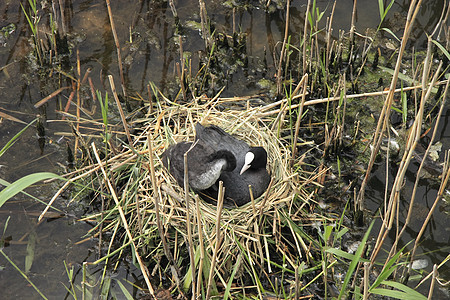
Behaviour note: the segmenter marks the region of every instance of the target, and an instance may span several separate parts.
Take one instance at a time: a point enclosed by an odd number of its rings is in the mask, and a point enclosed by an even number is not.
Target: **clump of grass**
[[[53,5],[53,9],[58,6],[61,14],[61,18],[58,17],[56,10],[49,11],[43,3],[39,7],[39,2],[35,0],[28,0],[28,9],[21,3],[22,10],[27,20],[31,33],[31,44],[33,47],[35,59],[40,67],[51,66],[54,62],[65,68],[68,62],[66,56],[69,52],[67,38],[65,35],[64,20],[64,6]],[[60,18],[62,22],[57,22]],[[63,30],[59,30],[61,26]]]

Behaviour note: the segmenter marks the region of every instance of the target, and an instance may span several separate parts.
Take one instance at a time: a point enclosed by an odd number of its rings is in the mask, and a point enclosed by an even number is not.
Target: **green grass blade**
[[[241,264],[242,255],[240,254],[239,254],[231,275],[228,281],[224,295],[224,298],[222,299],[226,300],[231,296],[230,292],[233,281],[236,274]]]
[[[38,202],[44,205],[47,205],[47,203],[31,194],[28,193],[24,191],[21,191],[23,194],[37,202]],[[0,178],[0,186],[9,186],[11,183]],[[52,209],[57,211],[63,213],[63,211],[53,206],[51,206]],[[77,183],[74,184],[77,185]]]
[[[402,253],[406,245],[401,249],[389,260],[384,268],[378,276],[376,280],[369,289],[369,292],[373,289],[378,287],[381,283],[383,281],[389,277],[397,268],[399,264],[397,263],[398,259]]]
[[[395,35],[396,34],[389,29],[387,28],[382,28],[380,29],[389,33],[391,35],[399,42],[401,42],[401,40]]]
[[[117,280],[117,282],[120,288],[126,299],[131,300],[135,299],[133,297],[121,282],[122,281]]]
[[[12,197],[26,188],[39,181],[56,178],[60,179],[65,180],[64,178],[56,174],[48,172],[37,173],[31,174],[19,179],[8,186],[1,191],[0,192],[0,208],[8,200]]]
[[[335,255],[346,259],[353,260],[358,259],[358,261],[363,262],[368,262],[371,260],[360,258],[362,257],[357,258],[356,255],[351,254],[339,249],[335,248],[325,248],[327,253],[331,253]]]
[[[450,60],[450,53],[438,42],[434,40],[431,41],[443,52],[443,53],[447,58],[448,59]]]
[[[36,233],[35,231],[31,231],[29,235],[28,240],[26,252],[27,253],[25,259],[25,273],[29,273],[29,271],[30,271],[35,257],[36,243]]]
[[[20,269],[0,248],[0,252],[6,259],[28,282],[39,294],[43,299],[48,299],[33,283],[25,273],[20,270]]]
[[[399,290],[394,290],[381,288],[377,288],[372,290],[371,293],[374,294],[391,297],[392,298],[410,300],[424,300],[428,298],[425,296],[405,285],[397,282],[389,281],[383,281],[382,284],[398,289]]]
[[[418,299],[427,299],[426,297],[415,290],[401,283],[392,281],[383,281],[382,284],[387,285],[402,291],[408,295],[408,299],[413,299],[411,300]]]
[[[32,32],[35,37],[36,34],[36,28],[31,20],[22,4],[21,3],[21,7],[23,11]]]
[[[383,20],[384,10],[384,5],[383,0],[378,0],[378,4],[379,8],[380,19]]]
[[[347,290],[347,286],[352,277],[353,273],[356,268],[363,251],[371,230],[374,224],[374,220],[373,220],[370,225],[365,234],[355,254],[354,258],[351,262],[345,277],[338,299],[342,299],[343,293]]]
[[[11,147],[22,134],[23,132],[35,122],[38,120],[36,119],[35,119],[31,122],[19,132],[12,138],[8,141],[8,142],[0,151],[0,157]]]
[[[110,296],[111,281],[111,277],[107,276],[104,280],[101,281],[101,299],[108,299],[109,294]]]

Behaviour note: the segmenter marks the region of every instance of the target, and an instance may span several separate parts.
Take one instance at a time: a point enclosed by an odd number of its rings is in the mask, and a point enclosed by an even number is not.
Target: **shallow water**
[[[44,125],[46,144],[42,151],[39,146],[37,134],[34,128],[27,130],[15,145],[0,158],[0,178],[11,182],[28,174],[42,171],[61,172],[67,164],[66,141],[71,141],[59,133],[70,131],[56,112],[57,102],[51,99],[44,108],[33,108],[35,103],[59,88],[52,77],[39,75],[27,57],[32,49],[29,41],[30,30],[19,3],[29,10],[28,0],[18,1],[0,1],[0,28],[13,24],[17,27],[10,35],[1,39],[0,52],[0,111],[30,123],[37,115],[45,115],[47,120]],[[70,286],[63,262],[74,268],[76,284],[81,282],[80,262],[95,260],[95,241],[80,242],[92,225],[75,221],[85,213],[84,208],[71,203],[63,196],[57,200],[55,206],[67,213],[63,218],[47,219],[37,225],[37,216],[44,207],[24,196],[17,196],[0,209],[0,230],[6,227],[4,237],[12,236],[11,246],[2,249],[23,271],[30,237],[35,236],[34,260],[28,275],[31,281],[50,299],[71,298],[62,284]],[[146,97],[148,81],[152,81],[169,96],[172,92],[171,83],[176,74],[175,65],[179,57],[173,14],[165,1],[113,1],[111,6],[118,35],[121,45],[125,76],[129,90]],[[65,1],[65,28],[69,35],[74,53],[78,49],[82,75],[90,67],[94,86],[101,91],[107,74],[113,74],[118,88],[119,80],[116,52],[105,3],[101,1]],[[247,34],[248,73],[238,70],[230,76],[222,96],[241,96],[259,93],[260,89],[255,82],[263,77],[260,71],[266,49],[267,68],[265,76],[273,76],[275,69],[271,53],[281,46],[276,43],[282,39],[284,27],[284,14],[279,11],[271,14],[251,5],[247,10],[237,9],[234,26]],[[449,238],[448,218],[444,209],[437,208],[432,225],[428,227],[420,251],[425,252],[442,249],[426,255],[431,264],[440,262],[448,254]],[[39,295],[15,269],[0,254],[0,279],[3,299],[39,299]],[[413,31],[416,47],[423,47],[425,42],[423,32],[431,32],[442,10],[442,1],[426,1],[417,20],[417,30]],[[220,32],[232,33],[233,23],[232,10],[218,1],[206,1],[208,15]],[[377,27],[379,20],[377,0],[359,1],[356,22],[357,30],[363,34],[367,28]],[[192,53],[193,67],[198,65],[198,51],[204,51],[204,43],[198,31],[185,26],[183,41],[184,51]],[[291,23],[292,43],[296,44],[302,35],[306,1],[295,1],[291,10]],[[339,1],[334,15],[335,37],[340,29],[349,31],[353,1]],[[375,210],[383,198],[384,184],[377,184],[385,178],[382,165],[371,183],[371,188],[368,192],[368,209]],[[198,0],[180,1],[176,4],[178,16],[184,26],[189,21],[199,22]],[[399,28],[404,22],[409,1],[396,1],[384,24],[390,28]],[[1,118],[0,127],[0,148],[8,142],[24,125]],[[132,289],[124,280],[134,282],[141,280],[139,271],[124,262],[113,277]],[[425,209],[430,208],[437,189],[429,186],[425,180],[420,186],[416,203]],[[54,184],[49,186],[38,186],[28,191],[47,203],[58,187]],[[448,109],[441,123],[438,139],[444,144],[443,149],[448,149],[450,132],[447,127],[450,113]],[[422,217],[418,216],[403,239],[404,244],[414,238],[420,227]],[[318,6],[329,16],[333,1],[317,1]],[[100,276],[101,265],[90,270],[96,281]],[[76,66],[76,54],[72,53],[70,57],[70,66]],[[446,278],[450,278],[447,270],[440,273]],[[121,296],[116,284],[113,289]],[[68,94],[62,98],[64,104]],[[414,175],[414,165],[410,171]]]

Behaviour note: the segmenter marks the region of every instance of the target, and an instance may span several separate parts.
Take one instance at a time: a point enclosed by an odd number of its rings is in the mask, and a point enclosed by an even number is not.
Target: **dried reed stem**
[[[213,277],[214,277],[217,255],[220,247],[221,239],[221,218],[223,206],[223,202],[225,190],[225,187],[223,187],[223,182],[219,180],[219,189],[217,203],[216,218],[216,222],[215,227],[216,225],[215,242],[215,247],[213,250],[213,256],[211,260],[210,269],[208,280],[206,300],[210,300],[210,295]]]
[[[364,286],[363,293],[363,300],[367,300],[369,296],[369,292],[368,291],[370,283],[369,282],[369,275],[370,263],[368,262],[364,262],[364,273],[363,282]]]
[[[431,282],[427,299],[429,300],[433,299],[432,297],[436,280],[437,280],[438,275],[437,268],[436,264],[433,265],[433,270],[432,274],[433,274]]]
[[[450,151],[446,151],[446,160],[444,164],[444,167],[443,174],[441,182],[438,193],[432,206],[428,213],[426,218],[422,225],[421,229],[417,235],[414,246],[411,252],[411,262],[409,266],[409,270],[411,268],[412,262],[414,259],[415,253],[419,243],[420,239],[422,236],[428,223],[429,222],[434,211],[438,203],[442,198],[446,189],[450,176]]]
[[[47,205],[38,218],[38,222],[40,222],[47,212],[54,202],[58,197],[70,184],[76,180],[76,179],[72,179],[65,182],[65,183],[52,198]],[[78,179],[82,177],[78,177],[77,179]]]
[[[115,27],[112,13],[110,5],[110,0],[106,0],[109,18],[110,20],[111,30],[113,34],[114,39],[117,52],[118,61],[120,78],[121,78],[121,83],[123,94],[126,99],[127,95],[125,87],[125,83],[124,79],[122,62],[121,55],[120,45],[116,31]]]
[[[350,32],[349,36],[349,40],[351,44],[350,46],[349,63],[349,64],[351,68],[350,70],[352,70],[353,60],[353,52],[355,43],[354,42],[354,37],[355,31],[356,25],[355,27],[356,16],[356,12],[357,0],[354,0],[353,3],[352,16]],[[350,79],[353,83],[353,78],[351,78]],[[352,76],[353,76],[352,72],[351,75]]]
[[[329,62],[331,55],[331,46],[332,30],[333,32],[332,26],[335,9],[336,5],[336,0],[333,5],[333,6],[329,21],[327,24],[327,31],[326,48],[326,52],[325,69],[327,70],[326,75],[328,79],[328,74]],[[327,79],[324,81],[326,82],[329,80]],[[356,2],[356,0],[355,0],[355,4]]]
[[[267,110],[281,104],[285,103],[288,99],[284,98],[284,99],[278,101],[267,105],[259,109],[260,112],[256,114],[256,117],[260,118],[273,115],[279,113],[282,109],[277,109],[272,111],[264,112]],[[352,99],[366,97],[370,97],[386,95],[390,93],[390,91],[381,91],[377,92],[373,92],[357,94],[350,95],[346,95],[346,99]],[[307,106],[312,105],[329,102],[340,100],[340,96],[338,97],[333,97],[317,99],[309,100],[304,102],[303,106]],[[395,88],[394,93],[418,89],[422,87],[422,85],[417,85],[415,86],[396,89]],[[299,95],[293,96],[292,99],[296,99],[304,96],[300,93]],[[299,107],[302,104],[295,104],[290,107],[292,109]],[[437,85],[447,82],[445,81],[441,81],[434,84]]]
[[[186,223],[188,239],[187,238],[188,248],[192,273],[192,294],[194,298],[196,294],[196,283],[195,262],[195,258],[193,248],[193,242],[191,228],[190,208],[189,201],[190,203],[189,194],[189,190],[188,167],[188,153],[195,147],[196,143],[193,143],[189,149],[184,154],[184,190],[185,194],[186,216]]]
[[[177,11],[173,0],[169,0],[169,5],[173,15],[175,19],[178,18]]]
[[[149,279],[149,273],[147,268],[143,262],[138,252],[138,249],[134,241],[134,239],[130,231],[127,220],[114,188],[111,183],[107,174],[103,166],[94,142],[91,146],[98,164],[99,164],[105,181],[118,210],[122,221],[123,226],[130,241],[133,247],[134,252],[144,278],[150,293],[155,298],[154,290],[151,283]]]
[[[374,146],[366,172],[365,176],[362,182],[358,196],[359,207],[363,207],[364,194],[367,183],[370,176],[373,165],[375,161],[375,158],[378,153],[382,141],[383,133],[386,130],[389,119],[394,94],[400,70],[402,59],[414,21],[423,0],[419,0],[416,6],[413,0],[410,5],[407,18],[404,32],[393,76],[387,97],[379,118],[373,140],[373,144]]]
[[[77,56],[77,72],[78,78],[76,81],[77,86],[76,87],[77,104],[76,109],[76,132],[79,132],[80,118],[80,111],[81,107],[80,102],[80,97],[79,93],[80,89],[80,82],[81,70],[79,55],[79,50],[78,48],[76,52]],[[79,137],[76,134],[75,139],[74,152],[76,153],[78,150]]]
[[[65,86],[67,87],[62,87],[57,90],[53,92],[52,93],[41,100],[34,105],[35,108],[38,108],[47,102],[51,99],[59,94],[63,91],[72,87],[68,86]]]
[[[302,73],[305,74],[307,73],[307,64],[306,51],[306,47],[308,32],[308,16],[310,11],[311,1],[312,0],[308,0],[307,9],[305,15],[304,27],[303,38],[303,48],[302,69]]]
[[[260,237],[261,237],[259,230],[259,223],[254,221],[253,226],[256,242],[256,247],[259,253],[260,263],[261,266],[265,265],[264,264],[264,253],[263,251]],[[252,210],[253,214],[256,216],[255,200],[253,194],[252,187],[250,184],[248,187],[251,200]],[[268,266],[270,264],[269,260],[268,262]]]
[[[160,195],[155,174],[154,160],[153,153],[153,138],[150,131],[147,136],[147,140],[149,152],[149,165],[152,185],[153,191],[153,198],[155,210],[155,214],[158,230],[163,246],[164,252],[166,256],[169,260],[171,264],[177,279],[177,286],[178,284],[178,278],[179,270],[177,265],[170,250],[165,237],[163,228],[161,220],[160,211],[159,201],[161,201],[161,195]]]
[[[413,125],[410,131],[407,141],[405,152],[399,166],[397,174],[393,184],[392,189],[385,213],[383,217],[383,223],[378,236],[374,251],[371,256],[371,261],[374,261],[386,236],[386,233],[390,231],[396,215],[398,215],[398,204],[404,178],[404,176],[408,167],[416,146],[420,138],[423,119],[423,115],[425,104],[431,94],[431,92],[438,77],[443,62],[440,63],[427,91],[426,88],[426,81],[429,76],[429,63],[431,60],[431,43],[429,39],[427,54],[427,56],[425,60],[422,81],[422,93],[421,102]],[[394,243],[394,247],[392,247],[389,256],[392,256],[395,251],[396,253],[396,243]],[[387,259],[384,266],[388,263],[388,259]]]
[[[431,94],[432,87],[436,81],[440,71],[443,62],[441,62],[434,76],[429,88],[426,92],[426,83],[423,79],[423,86],[422,97],[418,112],[414,123],[411,129],[410,134],[407,141],[406,150],[401,162],[399,168],[396,178],[393,185],[391,195],[389,201],[387,212],[389,216],[389,220],[388,224],[383,224],[388,227],[386,229],[391,229],[393,223],[394,217],[394,211],[399,199],[399,192],[402,188],[404,176],[406,172],[416,146],[420,138],[422,126],[423,118],[423,113],[425,108],[425,104]],[[428,77],[427,62],[429,62],[431,58],[431,54],[425,64],[424,69],[424,73],[423,77]]]
[[[61,19],[61,24],[63,35],[66,35],[65,18],[64,13],[64,8],[63,1],[61,0],[59,0],[60,11]],[[55,15],[56,17],[56,12]]]
[[[149,107],[148,114],[150,114],[150,116],[153,112],[152,94],[151,91],[150,84],[147,84],[148,97],[149,103]]]
[[[109,80],[111,89],[113,95],[117,106],[119,111],[123,126],[128,139],[129,145],[131,147],[133,147],[133,141],[132,141],[125,115],[121,106],[120,101],[117,95],[114,82],[113,77],[112,75],[108,75]]]
[[[292,156],[290,165],[293,166],[294,162],[297,152],[297,142],[300,126],[301,119],[303,114],[303,109],[305,102],[306,98],[306,94],[308,79],[308,74],[304,74],[300,82],[297,87],[298,88],[303,85],[302,99],[299,107],[296,124],[295,126],[295,130],[292,149]],[[295,92],[294,90],[294,94],[295,96]]]
[[[203,230],[202,221],[199,202],[200,200],[198,195],[195,195],[194,200],[195,198],[196,208],[197,218],[198,236],[200,251],[200,258],[198,267],[199,273],[198,271],[197,286],[197,292],[202,290],[200,285],[202,280],[203,266],[204,259],[205,255],[204,253],[203,234]],[[197,300],[199,295],[194,295]]]
[[[286,50],[286,45],[288,37],[289,27],[290,4],[290,0],[287,0],[286,5],[286,14],[285,29],[283,42],[281,50],[278,68],[277,73],[277,94],[280,95],[282,91],[282,84],[281,86],[282,78],[281,74],[282,70],[282,62],[284,61]]]
[[[179,37],[179,43],[180,57],[181,73],[179,81],[180,79],[180,84],[183,96],[183,100],[186,101],[187,99],[186,90],[184,84],[185,73],[184,60],[184,54],[182,40],[181,34]]]
[[[299,278],[300,280],[299,275],[299,267],[297,265],[294,267],[295,275],[295,298],[293,299],[299,299],[299,287],[300,285]]]
[[[423,156],[422,160],[416,173],[417,175],[415,181],[414,187],[411,196],[411,201],[410,199],[408,214],[402,229],[399,234],[395,242],[395,246],[402,235],[409,225],[410,221],[413,211],[415,197],[420,178],[420,175],[422,171],[424,164],[434,142],[438,127],[440,119],[442,115],[445,105],[446,101],[446,97],[448,90],[449,85],[449,81],[447,79],[447,84],[444,91],[441,104],[439,112],[437,115],[436,124],[435,122],[434,128],[431,139],[430,138],[429,144]]]
[[[201,28],[203,40],[205,41],[205,45],[206,49],[210,49],[211,45],[211,36],[209,30],[208,28],[207,30],[207,15],[206,6],[203,0],[199,0],[200,15],[201,21]]]

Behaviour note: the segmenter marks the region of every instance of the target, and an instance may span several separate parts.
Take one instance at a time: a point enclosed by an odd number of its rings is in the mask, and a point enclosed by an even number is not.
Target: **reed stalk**
[[[119,99],[116,90],[114,82],[113,77],[112,75],[108,75],[110,85],[111,89],[113,95],[119,112],[124,129],[128,140],[129,146],[133,148],[133,141],[130,134],[128,124]]]
[[[110,2],[110,0],[106,0],[106,3],[108,11],[109,21],[110,19],[111,30],[113,34],[114,39],[117,53],[118,64],[119,68],[119,72],[121,81],[122,91],[125,98],[127,98],[127,94],[126,92],[124,76],[122,62],[120,44],[116,31],[113,17]]]
[[[196,290],[197,286],[196,282],[195,261],[193,246],[191,223],[189,199],[189,187],[188,164],[188,153],[195,147],[196,143],[193,143],[187,152],[184,153],[184,190],[185,194],[186,216],[186,222],[187,232],[188,240],[187,238],[188,246],[187,244],[190,259],[190,263],[192,272],[192,285],[191,283],[193,299],[197,294]]]
[[[308,74],[304,74],[296,89],[293,94],[294,97],[296,94],[297,89],[302,86],[303,88],[302,97],[301,102],[298,108],[297,121],[296,119],[294,138],[293,136],[292,156],[291,163],[291,167],[293,166],[294,162],[297,152],[297,141],[300,128],[300,123],[302,118],[304,105],[305,104],[307,89],[308,78]]]
[[[412,28],[412,26],[420,8],[422,0],[418,0],[418,2],[412,1],[410,5],[407,18],[398,56],[393,76],[391,82],[388,95],[387,96],[379,118],[373,139],[373,148],[368,166],[358,194],[358,198],[359,207],[363,208],[364,195],[365,189],[370,176],[373,165],[375,161],[375,158],[378,153],[382,141],[383,133],[387,128],[387,124],[389,120],[390,112],[392,105],[393,97],[399,74],[403,56]]]
[[[124,212],[117,196],[117,194],[105,170],[101,164],[101,160],[99,156],[98,152],[94,143],[92,143],[91,146],[98,164],[100,164],[100,169],[103,175],[105,181],[118,210],[122,224],[126,232],[127,236],[131,242],[137,260],[146,283],[150,293],[153,297],[155,296],[153,287],[150,281],[149,277],[149,273],[147,268],[143,262],[138,252],[138,249],[135,243],[132,235]]]
[[[210,272],[209,273],[207,287],[206,300],[209,300],[211,296],[211,289],[213,277],[216,270],[215,267],[217,262],[217,258],[220,246],[221,240],[221,220],[223,205],[223,201],[225,190],[223,186],[223,182],[221,180],[219,183],[219,189],[217,203],[216,218],[216,222],[215,226],[216,230],[215,235],[215,239],[212,259],[211,260]]]
[[[282,70],[282,64],[285,58],[287,39],[288,41],[289,27],[290,6],[290,0],[286,0],[286,18],[285,23],[283,43],[282,44],[280,56],[278,64],[277,73],[277,93],[278,95],[282,94],[282,74],[281,76]]]

